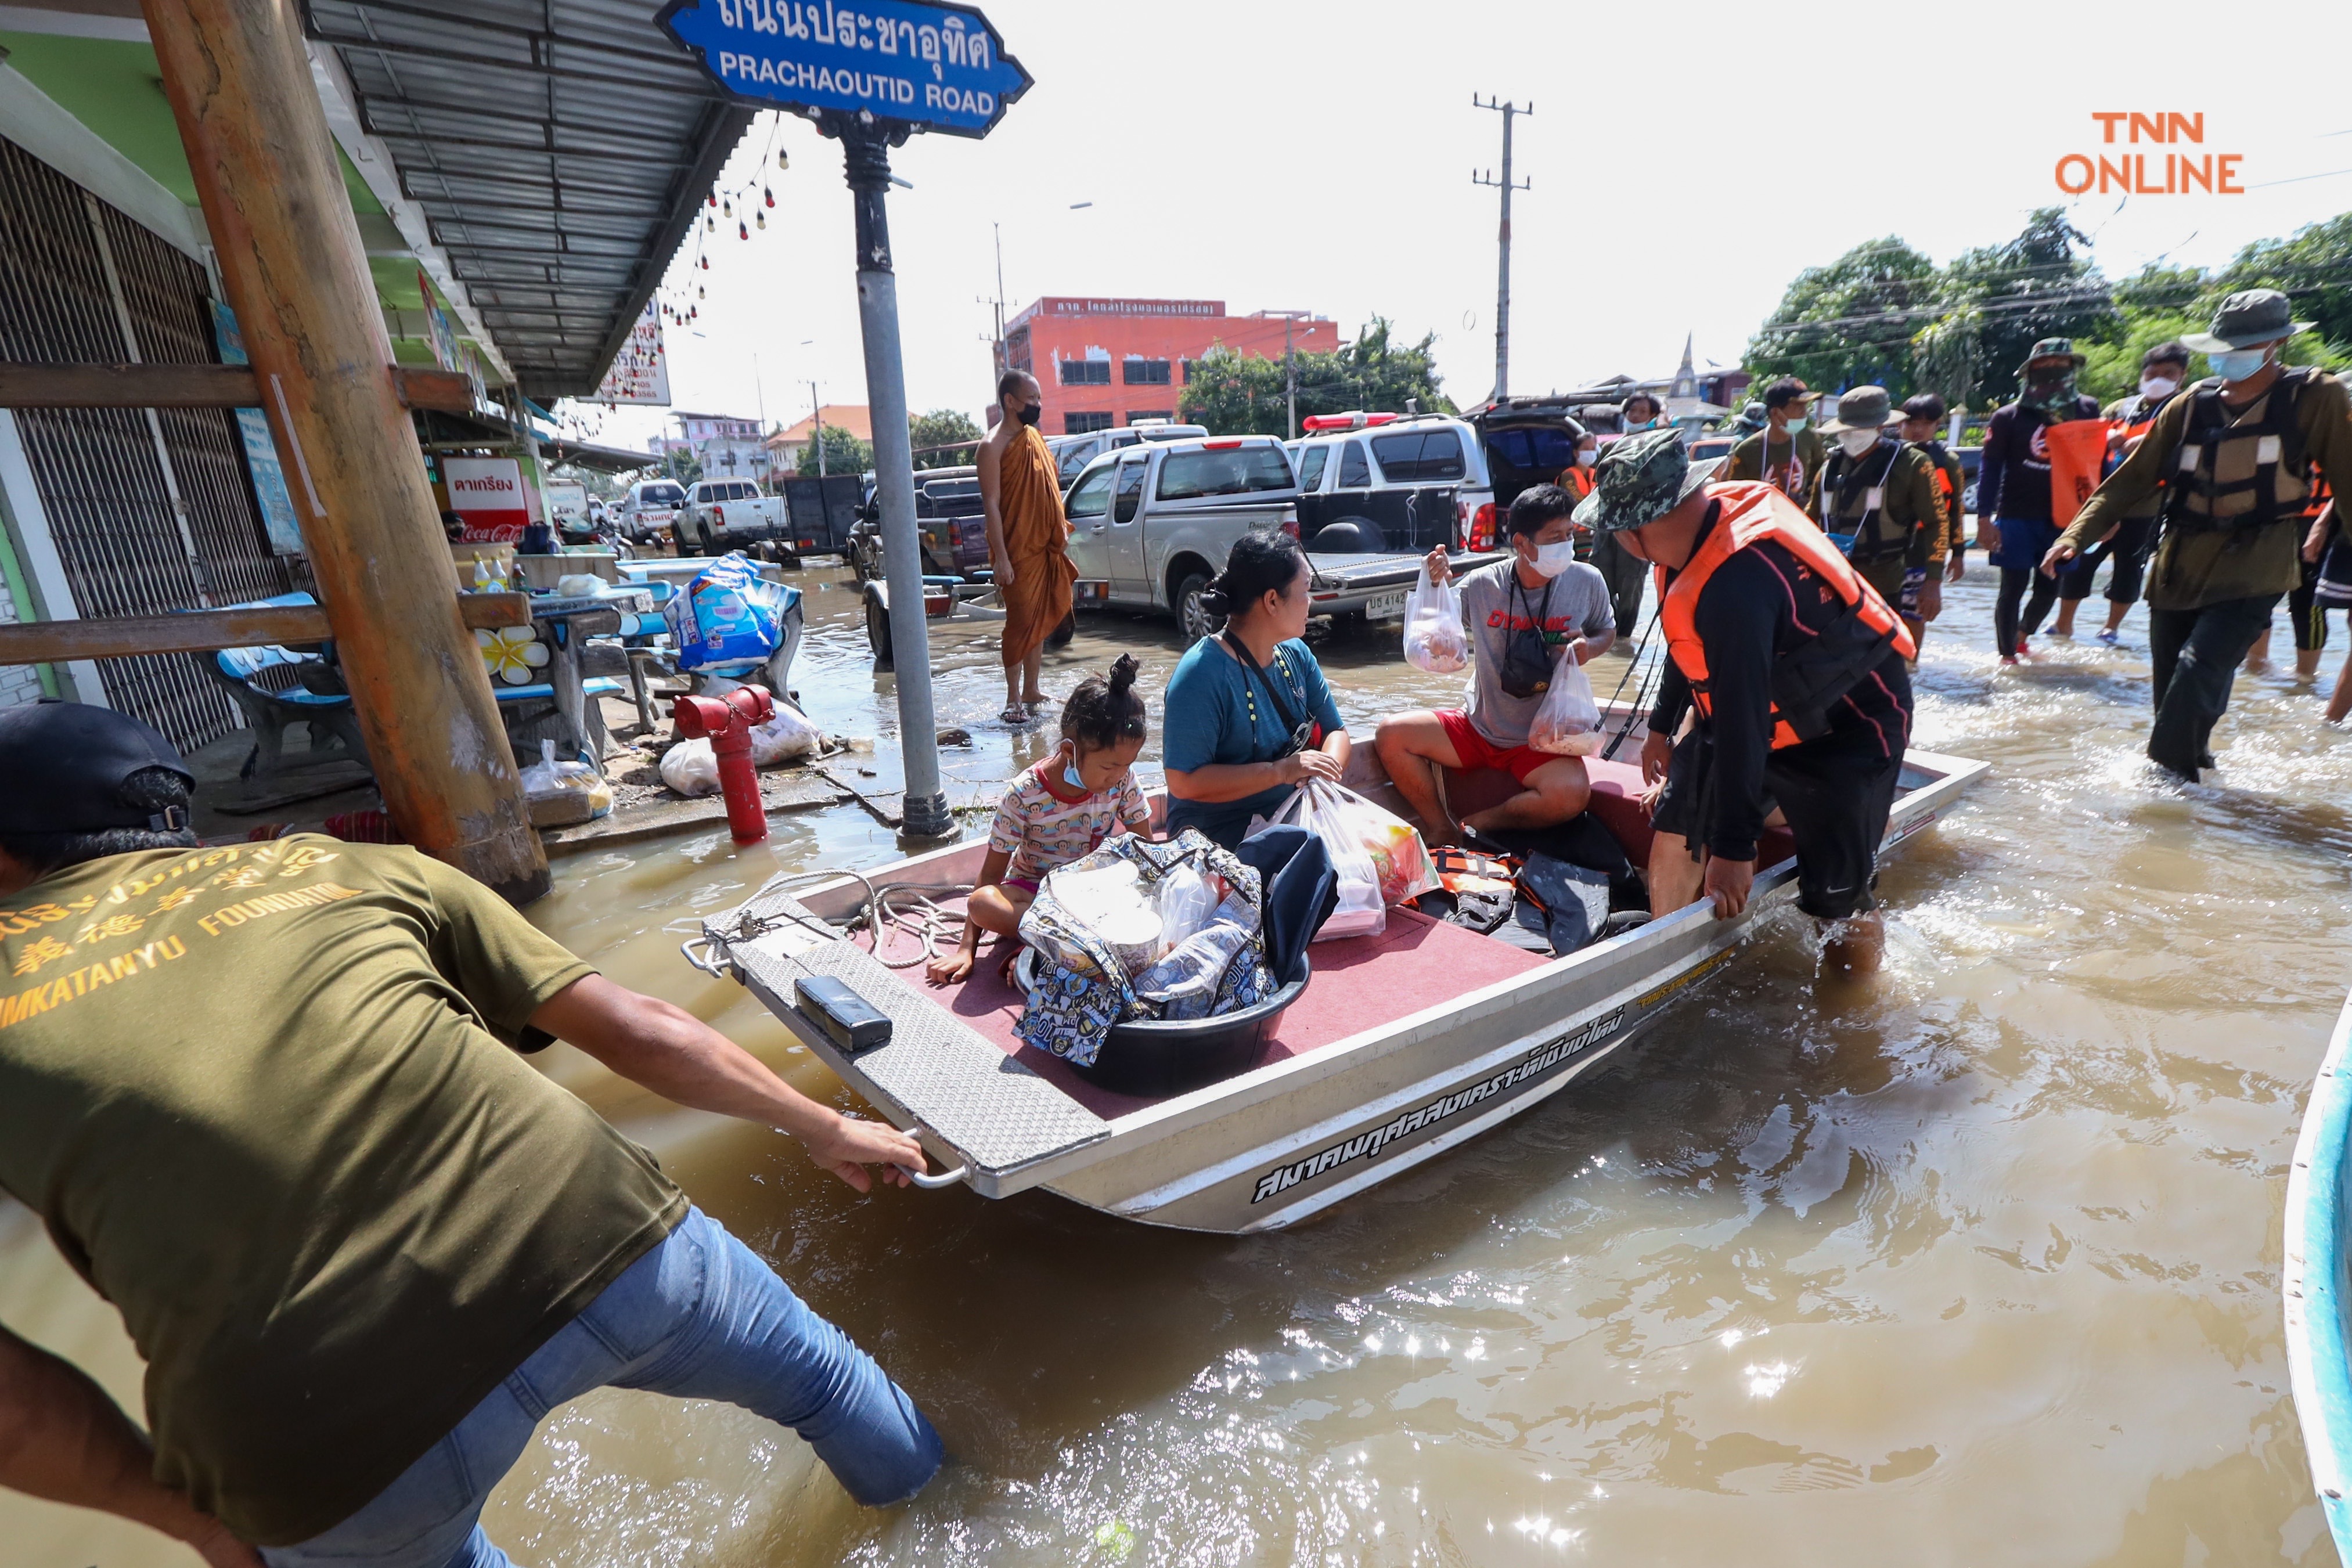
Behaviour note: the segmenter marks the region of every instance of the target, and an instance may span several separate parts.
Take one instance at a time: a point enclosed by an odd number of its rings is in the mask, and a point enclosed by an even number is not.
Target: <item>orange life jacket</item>
[[[1722,507],[1715,526],[1684,568],[1671,577],[1662,564],[1654,570],[1668,653],[1688,683],[1702,721],[1713,718],[1706,650],[1695,626],[1696,607],[1708,580],[1733,554],[1769,538],[1785,549],[1844,603],[1845,612],[1817,636],[1776,658],[1770,676],[1774,749],[1795,746],[1827,730],[1827,709],[1895,650],[1907,660],[1916,657],[1916,643],[1901,619],[1855,570],[1843,553],[1778,486],[1763,480],[1709,484],[1706,493]]]

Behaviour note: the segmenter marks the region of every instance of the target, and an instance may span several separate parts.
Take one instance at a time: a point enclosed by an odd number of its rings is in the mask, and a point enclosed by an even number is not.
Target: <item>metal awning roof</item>
[[[753,114],[724,98],[655,25],[658,0],[308,0],[310,35],[334,50],[354,91],[362,127],[388,151],[404,194],[422,211],[478,318],[529,394],[543,401],[593,392]]]

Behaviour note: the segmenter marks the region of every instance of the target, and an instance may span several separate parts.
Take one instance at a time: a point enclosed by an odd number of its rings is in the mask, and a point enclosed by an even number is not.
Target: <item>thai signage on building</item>
[[[625,404],[667,406],[671,401],[658,302],[650,298],[604,376],[592,400],[607,405]]]
[[[450,507],[462,521],[465,542],[509,543],[520,540],[530,521],[530,508],[524,487],[520,464],[514,458],[446,457],[440,465]]]
[[[1025,69],[1003,52],[1002,39],[982,14],[967,6],[873,0],[848,6],[817,0],[670,0],[657,19],[675,39],[699,56],[704,68],[724,89],[748,99],[853,113],[859,111],[955,135],[983,136],[1032,82]]]

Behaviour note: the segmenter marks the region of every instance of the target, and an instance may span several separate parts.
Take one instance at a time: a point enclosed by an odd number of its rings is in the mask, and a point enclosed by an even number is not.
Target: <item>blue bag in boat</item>
[[[679,671],[715,673],[723,668],[748,669],[765,662],[782,645],[784,609],[798,591],[761,577],[757,567],[740,552],[730,552],[695,575],[663,610],[677,648]]]

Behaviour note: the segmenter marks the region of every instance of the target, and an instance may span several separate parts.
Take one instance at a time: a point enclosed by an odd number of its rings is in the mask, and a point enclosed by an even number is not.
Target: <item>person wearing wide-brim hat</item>
[[[2106,622],[2096,636],[2105,645],[2116,646],[2128,610],[2139,598],[2159,498],[2153,495],[2130,509],[2116,532],[2090,549],[2058,576],[2058,612],[2053,635],[2071,638],[2081,602],[2090,595],[2100,561],[2112,558]],[[2161,410],[2186,381],[2192,352],[2177,339],[2152,345],[2142,356],[2137,391],[2102,410],[2108,423],[2110,450],[2118,459],[2137,449]]]
[[[1823,955],[1832,966],[1857,974],[1875,968],[1884,941],[1872,900],[1876,862],[1910,730],[1912,702],[1906,663],[1915,647],[1897,613],[1780,487],[1764,481],[1712,482],[1714,465],[1694,465],[1671,432],[1620,441],[1600,461],[1593,494],[1579,506],[1574,519],[1653,566],[1668,657],[1641,758],[1646,781],[1661,783],[1648,872],[1654,913],[1661,915],[1705,895],[1722,919],[1745,911],[1767,816],[1775,801],[1796,844],[1800,909],[1833,926]],[[1774,697],[1806,693],[1801,710],[1783,711]],[[1686,716],[1694,720],[1689,735],[1675,739]]]
[[[2015,401],[1996,410],[1988,422],[1979,473],[1979,542],[1987,546],[1989,563],[2001,570],[1994,614],[1996,652],[2005,666],[2030,656],[2028,642],[2055,602],[2058,584],[2037,576],[2035,569],[2059,533],[2053,508],[2051,462],[2043,436],[2049,425],[2099,417],[2098,402],[2076,390],[2076,375],[2086,359],[2067,338],[2048,338],[2037,341],[2017,369],[2021,392]]]
[[[1828,533],[1845,538],[1848,557],[1857,570],[1889,603],[1899,606],[1916,643],[1928,621],[1939,615],[1941,577],[1947,551],[1947,519],[1938,500],[1934,464],[1891,428],[1899,421],[1885,388],[1866,385],[1847,390],[1839,396],[1835,417],[1822,427],[1833,444],[1824,463],[1811,513]]]
[[[2270,621],[2278,600],[2300,585],[2306,513],[2315,475],[2340,496],[2352,492],[2352,403],[2341,381],[2315,367],[2285,368],[2278,359],[2288,340],[2310,325],[2295,319],[2286,295],[2263,287],[2228,296],[2205,333],[2184,337],[2186,346],[2205,355],[2214,374],[2165,404],[2141,444],[2102,483],[2046,554],[2042,570],[2054,575],[2116,528],[2137,506],[2162,489],[2158,535],[2146,585],[2156,717],[2147,747],[2151,760],[2191,781],[2215,764],[2209,748],[2211,730],[2226,708],[2236,667]]]

